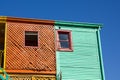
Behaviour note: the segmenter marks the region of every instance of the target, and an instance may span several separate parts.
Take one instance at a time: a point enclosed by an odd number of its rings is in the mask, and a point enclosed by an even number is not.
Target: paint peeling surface
[[[54,71],[56,70],[55,59],[55,52],[54,33],[54,29],[53,25],[41,24],[32,24],[12,22],[7,22],[7,35],[6,54],[6,70],[25,70],[42,71]],[[38,45],[37,47],[33,46],[25,46],[25,31],[37,31],[38,33]]]

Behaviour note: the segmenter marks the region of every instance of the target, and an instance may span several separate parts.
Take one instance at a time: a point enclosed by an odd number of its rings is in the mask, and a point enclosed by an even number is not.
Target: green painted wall
[[[62,73],[62,80],[103,80],[102,65],[101,61],[99,60],[101,59],[100,54],[101,54],[99,50],[98,32],[97,34],[98,28],[96,27],[92,27],[86,26],[88,27],[77,26],[71,25],[67,25],[57,24],[60,22],[56,22],[55,28],[58,29],[59,29],[60,26],[62,30],[71,30],[72,32],[72,40],[73,48],[73,52],[63,52],[57,51],[56,55],[57,57],[57,75],[58,77],[61,71]],[[59,78],[56,79],[59,80]]]

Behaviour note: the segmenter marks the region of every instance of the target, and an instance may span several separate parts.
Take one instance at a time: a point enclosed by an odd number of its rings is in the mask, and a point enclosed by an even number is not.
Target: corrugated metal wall
[[[93,28],[76,27],[72,26],[68,26],[56,25],[56,29],[60,29],[58,28],[61,27],[61,29],[66,30],[71,30],[72,32],[73,52],[61,52],[57,51],[57,55],[59,56],[59,60],[56,60],[61,63],[57,65],[61,66],[59,67],[61,68],[57,67],[59,68],[57,69],[61,69],[56,71],[61,71],[62,73],[62,80],[102,80],[101,75],[100,63],[99,58],[98,44],[97,39],[97,35],[96,33],[97,29]]]
[[[26,70],[43,71],[55,71],[56,69],[55,51],[54,34],[54,27],[53,25],[45,24],[31,24],[23,23],[11,22],[7,22],[7,35],[6,54],[6,70]],[[38,31],[38,41],[39,39],[38,47],[31,47],[25,46],[25,31]]]

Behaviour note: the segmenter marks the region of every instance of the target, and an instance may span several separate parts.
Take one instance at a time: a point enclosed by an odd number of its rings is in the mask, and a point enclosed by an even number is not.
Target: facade
[[[0,18],[0,67],[2,67],[7,73],[10,77],[10,78],[14,80],[18,79],[23,80],[105,80],[104,77],[103,64],[102,60],[102,56],[99,32],[101,28],[101,25],[99,24],[82,23],[72,22],[57,21],[49,20],[25,19],[27,18],[4,17],[2,15]],[[1,71],[1,75],[5,75]]]

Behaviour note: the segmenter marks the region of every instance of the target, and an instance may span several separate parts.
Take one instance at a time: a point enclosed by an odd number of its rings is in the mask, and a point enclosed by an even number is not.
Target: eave
[[[55,21],[55,25],[67,26],[80,27],[95,28],[101,28],[102,26],[102,24],[98,24],[90,23],[86,23],[76,22],[72,22],[60,21]]]
[[[38,19],[26,18],[22,18],[14,17],[0,16],[0,22],[7,22],[5,21],[10,22],[17,22],[24,23],[28,23],[41,24],[49,24],[53,25],[54,23],[54,21],[52,20],[46,20]]]

